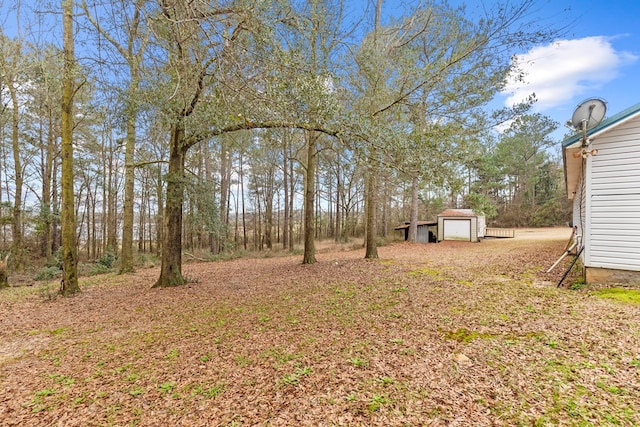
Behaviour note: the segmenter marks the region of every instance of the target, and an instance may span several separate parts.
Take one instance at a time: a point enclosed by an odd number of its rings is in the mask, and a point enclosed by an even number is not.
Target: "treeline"
[[[527,113],[533,98],[521,105],[493,111],[486,106],[515,74],[510,56],[517,50],[552,39],[556,33],[530,19],[533,1],[496,5],[489,9],[455,8],[436,2],[417,2],[399,17],[383,19],[381,0],[370,8],[337,0],[185,2],[181,0],[84,0],[72,4],[75,48],[74,68],[65,73],[63,50],[50,35],[62,33],[62,24],[43,10],[17,11],[24,28],[15,35],[0,34],[0,135],[2,155],[0,163],[1,251],[10,255],[12,269],[23,270],[28,259],[37,256],[52,262],[61,244],[62,89],[65,76],[73,81],[73,203],[78,256],[88,260],[115,255],[121,272],[133,271],[136,253],[156,253],[163,259],[158,287],[183,283],[181,268],[183,250],[213,252],[304,248],[303,263],[315,263],[315,239],[365,239],[368,257],[377,257],[378,238],[393,234],[393,227],[407,220],[430,219],[446,207],[474,208],[485,213],[490,222],[506,226],[554,225],[566,221],[561,165],[550,153],[553,143],[548,136],[558,125],[541,115]],[[496,126],[511,123],[506,132],[496,133]]]

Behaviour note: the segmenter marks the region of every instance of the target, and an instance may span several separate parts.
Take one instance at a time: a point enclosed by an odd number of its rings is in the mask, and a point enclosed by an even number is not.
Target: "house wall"
[[[578,248],[581,248],[584,244],[584,238],[586,215],[586,204],[585,183],[581,176],[579,180],[573,202],[573,215],[572,219],[575,230],[574,237]],[[584,264],[584,253],[582,256]]]
[[[633,119],[595,137],[588,149],[598,149],[597,154],[586,159],[586,180],[585,197],[575,198],[584,201],[585,223],[589,225],[584,234],[586,248],[583,261],[586,269],[595,268],[640,271],[640,119]],[[576,206],[574,202],[574,221],[576,218]]]

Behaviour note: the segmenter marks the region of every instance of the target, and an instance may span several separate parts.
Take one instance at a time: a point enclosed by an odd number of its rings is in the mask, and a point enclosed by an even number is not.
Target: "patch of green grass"
[[[593,292],[594,295],[601,298],[610,299],[622,302],[634,304],[640,304],[640,290],[624,288],[609,288],[598,290]]]
[[[176,385],[176,383],[172,381],[168,382],[165,382],[159,385],[158,388],[161,394],[165,395],[173,391]]]
[[[572,381],[577,379],[579,366],[572,363],[559,360],[550,360],[546,362],[547,370],[554,373],[559,374],[566,380]]]
[[[394,382],[393,378],[387,376],[383,376],[383,377],[377,379],[377,382],[384,385],[392,384]]]
[[[351,357],[353,358],[349,358],[348,361],[350,363],[354,366],[359,368],[364,367],[368,365],[368,362],[365,360],[358,357]]]
[[[274,347],[267,350],[262,354],[266,357],[272,358],[279,364],[284,364],[290,361],[294,360],[300,356],[293,353],[290,353],[278,347]]]
[[[165,359],[170,360],[178,358],[180,355],[180,354],[179,350],[174,348],[175,349],[171,349],[167,355],[165,355]]]
[[[126,376],[128,377],[124,378],[129,382],[133,383],[137,381],[140,377],[140,375],[136,373],[132,373]]]
[[[67,328],[63,327],[61,327],[51,330],[48,331],[49,334],[54,336],[58,336],[65,332]]]
[[[252,359],[247,356],[240,354],[239,354],[235,356],[235,358],[236,364],[241,367],[245,367],[253,363]]]
[[[80,405],[84,404],[87,400],[86,394],[85,396],[84,394],[81,396],[79,396],[72,399],[72,403],[76,405]]]
[[[383,406],[389,403],[390,402],[389,398],[385,395],[373,395],[372,397],[367,404],[367,409],[372,412],[376,412],[377,411]]]
[[[44,389],[36,392],[35,395],[37,397],[41,397],[50,396],[55,394],[58,392],[54,389]]]
[[[199,393],[203,396],[207,398],[214,398],[220,394],[224,391],[224,387],[221,385],[216,385],[218,386],[209,387],[205,389],[204,389]]]
[[[297,385],[304,376],[310,375],[313,371],[312,367],[306,366],[301,368],[296,368],[293,373],[284,375],[278,382],[279,385]]]
[[[348,285],[346,289],[338,287],[334,287],[332,290],[334,294],[338,295],[343,296],[347,299],[351,299],[357,296],[358,292],[357,291],[353,285]]]
[[[224,391],[224,384],[218,384],[214,386],[207,386],[200,384],[194,384],[187,387],[184,391],[190,390],[190,394],[193,396],[199,395],[210,399],[214,398],[220,394]]]
[[[144,389],[141,387],[135,387],[130,390],[129,393],[132,396],[138,396],[144,393]]]
[[[434,276],[438,276],[442,273],[439,271],[431,268],[425,267],[417,269],[413,270],[412,270],[407,273],[410,276],[419,276],[423,275]]]
[[[386,315],[385,313],[385,318],[390,319],[399,319],[403,318],[403,315],[400,313],[387,313]]]
[[[480,333],[476,331],[471,331],[465,328],[459,328],[454,331],[443,331],[445,339],[449,340],[453,340],[464,343],[468,343],[478,338],[485,339],[495,338],[498,335],[487,333]]]
[[[48,376],[55,381],[55,382],[64,386],[69,386],[74,384],[75,383],[75,379],[71,377],[65,376],[67,375],[57,374],[52,374]]]
[[[569,285],[569,289],[574,290],[579,290],[583,288],[587,285],[584,277],[580,276],[582,277],[578,277],[574,282]]]
[[[553,340],[549,340],[544,344],[550,347],[555,349],[558,348],[559,343]]]
[[[615,386],[608,385],[601,381],[599,381],[595,383],[598,387],[612,394],[619,395],[625,394],[624,393],[624,389],[619,387]]]
[[[45,401],[47,397],[57,394],[57,390],[50,388],[46,388],[48,389],[43,389],[36,392],[30,403],[24,405],[27,407],[30,407],[32,413],[35,413],[43,411],[49,408],[51,405],[46,404]]]

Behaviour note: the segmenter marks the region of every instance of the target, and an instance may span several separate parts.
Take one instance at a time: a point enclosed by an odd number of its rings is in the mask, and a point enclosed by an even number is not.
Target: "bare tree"
[[[141,80],[141,69],[146,48],[149,38],[149,28],[144,26],[144,7],[148,0],[137,0],[133,2],[112,2],[110,11],[111,21],[111,26],[122,27],[124,31],[124,42],[119,41],[118,35],[110,33],[99,20],[99,16],[105,17],[104,10],[100,15],[92,12],[92,8],[86,1],[82,0],[82,7],[87,18],[96,29],[112,46],[127,63],[129,75],[129,79],[125,97],[126,132],[125,145],[125,175],[123,217],[122,248],[120,256],[120,273],[130,272],[134,270],[133,259],[134,190],[134,154],[136,139],[136,134],[140,97],[139,88]],[[124,15],[128,19],[122,19]]]
[[[0,33],[0,69],[11,100],[11,140],[14,182],[14,195],[12,229],[12,263],[15,270],[21,271],[24,267],[23,245],[22,208],[23,210],[22,196],[24,179],[23,178],[24,172],[23,168],[20,129],[21,106],[19,100],[20,82],[26,82],[26,76],[22,75],[26,66],[26,58],[23,54],[22,39],[11,40]]]

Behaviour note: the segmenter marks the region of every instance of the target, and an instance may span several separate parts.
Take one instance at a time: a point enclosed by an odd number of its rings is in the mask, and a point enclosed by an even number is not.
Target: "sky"
[[[526,52],[519,52],[517,58],[526,75],[526,85],[509,84],[498,99],[507,106],[531,93],[535,93],[538,100],[533,111],[549,116],[561,124],[561,128],[552,135],[559,143],[570,131],[565,125],[581,102],[590,98],[601,98],[607,103],[606,118],[640,102],[640,2],[636,0],[552,0],[539,2],[539,15],[558,26],[567,27],[564,36],[546,45],[537,46]]]
[[[570,119],[576,107],[583,101],[590,98],[601,98],[607,103],[606,118],[640,102],[640,0],[535,0],[532,18],[545,25],[564,29],[562,37],[548,44],[537,46],[528,51],[516,52],[521,67],[526,74],[526,85],[508,84],[505,92],[498,95],[494,103],[496,107],[509,106],[534,92],[538,100],[532,110],[548,116],[562,125],[552,136],[559,142],[571,131],[564,125]],[[420,0],[384,0],[383,14],[396,15],[405,11],[405,3],[414,4]],[[469,11],[495,4],[497,0],[448,0],[453,6],[466,4]],[[6,13],[12,1],[0,0],[0,22],[6,32],[14,21]],[[34,6],[37,0],[22,0],[23,7]],[[374,0],[355,0],[371,7]],[[503,0],[516,4],[521,0]]]

